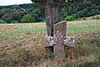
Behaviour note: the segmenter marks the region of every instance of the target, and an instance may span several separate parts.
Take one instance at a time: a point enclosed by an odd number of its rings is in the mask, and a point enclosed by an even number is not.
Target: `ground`
[[[52,58],[54,56],[51,54],[46,52],[46,50],[44,46],[44,38],[46,35],[46,29],[45,22],[39,23],[27,23],[9,24],[0,24],[0,67],[26,67],[24,66],[31,67],[68,67],[99,67],[100,65],[100,20],[88,20],[84,21],[73,21],[67,22],[67,32],[66,32],[68,36],[77,36],[77,45],[75,49],[74,50],[70,50],[70,48],[67,52],[69,51],[73,53],[71,55],[74,55],[74,58],[70,59],[71,58],[67,58],[63,60],[56,60]],[[70,53],[68,54],[70,55]]]

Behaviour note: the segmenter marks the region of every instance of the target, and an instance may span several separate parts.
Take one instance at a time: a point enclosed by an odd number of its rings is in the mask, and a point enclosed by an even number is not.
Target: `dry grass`
[[[100,21],[96,21],[96,20],[94,21],[76,21],[72,23],[70,22],[68,22],[68,30],[69,28],[67,35],[71,36],[73,35],[78,37],[77,43],[77,47],[73,50],[67,50],[67,52],[70,51],[74,52],[75,54],[73,59],[68,58],[57,60],[52,58],[52,54],[47,53],[45,48],[44,45],[44,38],[46,34],[45,29],[45,23],[41,23],[31,24],[33,23],[25,24],[1,24],[0,27],[0,67],[93,67],[100,66],[100,29],[99,23]]]

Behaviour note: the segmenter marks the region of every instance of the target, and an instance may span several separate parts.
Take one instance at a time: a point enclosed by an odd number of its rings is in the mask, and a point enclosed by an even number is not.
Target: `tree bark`
[[[48,36],[53,36],[53,25],[58,22],[59,22],[59,7],[58,6],[54,6],[50,5],[51,0],[47,0],[45,4],[45,12],[46,22],[47,32]]]
[[[59,6],[51,6],[53,5],[49,3],[54,3],[53,0],[47,0],[44,5],[45,5],[45,10],[46,24],[47,32],[48,36],[53,36],[53,25],[59,22]],[[48,51],[53,52],[53,47],[48,47]]]

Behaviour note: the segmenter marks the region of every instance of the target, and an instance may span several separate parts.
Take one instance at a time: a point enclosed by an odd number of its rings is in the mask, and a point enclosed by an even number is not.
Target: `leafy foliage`
[[[7,23],[18,23],[18,22],[20,23],[22,18],[23,18],[24,15],[29,14],[33,17],[34,17],[35,21],[33,22],[40,22],[45,20],[44,16],[45,17],[44,11],[45,13],[43,6],[40,5],[36,3],[32,3],[34,4],[24,4],[16,5],[4,6],[0,6],[0,19]],[[60,20],[65,20],[69,21],[76,20],[83,20],[81,19],[82,17],[84,21],[84,17],[88,17],[100,14],[100,3],[99,5],[100,1],[98,0],[93,1],[95,0],[84,0],[80,1],[76,2],[76,1],[70,4],[70,1],[68,5],[68,3],[64,3],[65,6],[61,8],[60,15]],[[95,19],[94,17],[93,19]],[[99,19],[98,17],[97,19]]]
[[[35,18],[30,15],[31,14],[26,14],[26,16],[25,14],[21,20],[22,23],[30,23],[31,21],[31,23],[35,21]]]
[[[61,10],[61,20],[64,20],[64,18],[68,17],[68,16],[72,16],[73,17],[73,20],[78,19],[78,18],[82,18],[82,17],[89,17],[89,16],[97,15],[100,14],[100,8],[99,7],[100,7],[100,5],[95,3],[92,3],[92,1],[89,1],[89,0],[85,0],[81,2],[78,2],[78,3],[73,3],[73,4],[71,4],[68,6],[67,4],[64,8],[62,8],[62,10]],[[72,18],[70,20],[72,20]],[[69,20],[69,19],[68,20]]]
[[[19,22],[20,23],[22,18],[23,18],[24,15],[28,14],[32,15],[33,18],[34,16],[35,22],[43,21],[44,19],[44,15],[42,14],[44,14],[41,9],[42,7],[40,5],[36,4],[19,4],[21,5],[17,5],[5,6],[0,6],[0,19],[3,20],[8,23],[14,23]],[[30,20],[30,22],[31,22],[31,21]]]
[[[2,20],[0,20],[0,23],[6,23]]]

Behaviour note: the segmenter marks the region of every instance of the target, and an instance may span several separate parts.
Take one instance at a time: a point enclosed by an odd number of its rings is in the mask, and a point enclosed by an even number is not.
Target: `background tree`
[[[100,5],[100,4],[92,3],[92,1],[90,0],[82,0],[84,1],[75,2],[69,5],[66,5],[62,8],[61,13],[61,20],[65,20],[64,19],[68,21],[69,19],[69,21],[74,20],[76,20],[80,18],[84,18],[89,17],[100,14],[100,7],[99,9]]]
[[[25,14],[21,20],[22,23],[31,23],[35,21],[35,18],[30,15],[31,14],[26,14],[26,16]]]
[[[81,0],[83,1],[76,1],[72,3],[72,2],[69,3],[65,2],[62,4],[61,4],[59,8],[60,18],[59,20],[65,20],[69,21],[81,19],[83,20],[83,18],[85,18],[93,16],[100,14],[100,4],[99,4],[100,2],[97,0],[95,0],[96,2],[92,1],[94,0]],[[45,14],[45,12],[43,8],[44,8],[42,4],[42,7],[40,4],[34,3],[32,4],[22,4],[16,5],[4,6],[0,6],[0,19],[5,21],[7,23],[13,23],[11,22],[15,23],[16,20],[19,24],[20,23],[23,16],[27,14],[33,15],[31,16],[35,18],[35,22],[41,22],[45,20],[44,18],[45,16],[44,12]],[[96,1],[97,2],[98,2],[97,4]]]
[[[39,22],[44,21],[44,13],[42,7],[41,8],[37,8],[31,11],[29,14],[33,15],[31,16],[35,18],[35,22]]]

